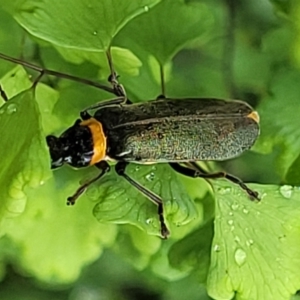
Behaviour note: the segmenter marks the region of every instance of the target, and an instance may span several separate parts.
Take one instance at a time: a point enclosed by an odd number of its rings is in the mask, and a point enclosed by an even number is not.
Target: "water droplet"
[[[234,239],[235,242],[240,243],[240,238],[237,236],[235,236]]]
[[[250,212],[245,208],[244,207],[243,212],[244,214],[248,214]]]
[[[233,210],[237,210],[239,208],[239,204],[235,203],[231,205],[231,207]]]
[[[220,252],[220,247],[217,243],[213,248],[214,251],[216,252]]]
[[[136,166],[135,169],[135,171],[139,171],[140,170],[140,166]]]
[[[145,176],[146,180],[151,181],[153,181],[155,177],[155,174],[152,172],[150,173]]]
[[[151,170],[154,171],[158,170],[157,169],[155,165],[153,166],[152,166]]]
[[[218,192],[219,194],[224,195],[229,194],[231,191],[231,187],[227,187],[223,188],[224,187],[220,188],[219,187]]]
[[[248,246],[252,246],[254,242],[252,239],[250,239],[246,241],[246,245]]]
[[[260,196],[261,200],[268,195],[266,194],[268,193],[262,193]],[[259,203],[261,203],[260,201]]]
[[[234,213],[230,211],[229,214],[231,216],[235,215],[234,214]]]
[[[146,220],[146,224],[150,225],[151,224],[153,223],[153,218],[150,218]]]
[[[94,31],[93,34],[94,35],[96,36],[98,33],[97,31]]]
[[[291,198],[293,191],[293,187],[289,185],[284,185],[280,187],[280,192],[282,196],[288,199]]]
[[[228,220],[228,224],[231,225],[233,225],[234,221],[232,220]]]
[[[144,11],[147,12],[149,11],[149,6],[144,6]]]
[[[17,110],[17,105],[13,103],[11,104],[9,104],[7,108],[7,114],[12,114],[16,112]]]
[[[283,235],[278,237],[279,241],[284,242],[285,242],[286,238],[286,237],[287,236]]]
[[[239,248],[235,251],[234,258],[235,260],[238,265],[241,266],[245,263],[247,256],[246,252],[243,250]]]
[[[41,180],[39,183],[40,185],[44,185],[45,181]]]

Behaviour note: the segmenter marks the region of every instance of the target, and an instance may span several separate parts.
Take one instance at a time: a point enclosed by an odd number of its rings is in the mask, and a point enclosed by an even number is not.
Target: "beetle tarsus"
[[[192,168],[188,167],[184,167],[182,166],[178,163],[169,163],[170,166],[177,172],[181,174],[189,177],[196,178],[213,179],[224,178],[238,185],[244,190],[245,190],[250,197],[251,200],[255,199],[259,201],[260,201],[259,195],[258,192],[254,191],[247,186],[242,180],[232,175],[225,172],[208,173],[201,168],[200,167],[198,168],[197,164],[193,162],[191,162],[192,166]]]
[[[8,101],[8,97],[5,92],[2,88],[1,84],[0,86],[0,95],[5,102]]]
[[[85,183],[81,185],[73,195],[67,198],[67,205],[74,205],[79,196],[84,193],[88,186],[89,186],[93,183],[98,180],[105,174],[108,172],[109,172],[110,168],[109,164],[105,161],[102,161],[94,165],[101,170],[100,174],[99,174],[95,177]]]
[[[170,234],[170,232],[166,225],[165,225],[163,213],[163,205],[161,202],[158,206],[158,211],[159,219],[161,226],[161,236],[163,239],[167,239]]]
[[[133,186],[139,191],[156,205],[158,206],[158,211],[159,219],[161,230],[160,230],[162,238],[166,239],[169,235],[170,233],[165,223],[164,215],[163,202],[161,198],[157,195],[144,187],[139,183],[134,180],[124,172],[128,164],[128,162],[121,162],[123,161],[116,163],[115,169],[118,175],[121,176],[125,179]]]

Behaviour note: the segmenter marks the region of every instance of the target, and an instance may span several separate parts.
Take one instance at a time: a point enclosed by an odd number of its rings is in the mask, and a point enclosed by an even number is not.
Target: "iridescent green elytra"
[[[217,99],[198,98],[200,99],[163,99],[135,104],[109,106],[99,109],[94,116],[103,126],[107,139],[107,155],[113,159],[139,163],[152,162],[160,163],[173,162],[184,162],[206,160],[226,160],[237,156],[249,149],[253,145],[259,134],[258,115],[249,105],[241,101],[228,101]]]

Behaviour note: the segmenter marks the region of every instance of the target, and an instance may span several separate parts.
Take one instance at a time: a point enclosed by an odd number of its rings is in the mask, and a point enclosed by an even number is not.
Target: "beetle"
[[[140,184],[126,173],[126,168],[129,163],[143,164],[162,163],[168,163],[175,171],[187,176],[195,178],[225,178],[237,184],[248,193],[251,198],[259,200],[258,193],[250,189],[240,179],[224,172],[208,173],[198,166],[197,161],[221,161],[236,157],[252,147],[259,134],[259,114],[249,105],[244,101],[206,98],[173,99],[162,96],[155,100],[139,103],[133,103],[127,98],[124,87],[118,82],[116,74],[111,66],[111,74],[109,78],[112,88],[106,87],[94,82],[46,69],[0,54],[0,57],[36,70],[43,74],[55,75],[89,84],[114,93],[118,97],[111,100],[101,102],[81,111],[79,119],[59,136],[49,135],[46,139],[51,159],[51,168],[55,169],[67,163],[75,168],[94,166],[100,169],[100,173],[94,178],[79,187],[73,196],[69,197],[67,203],[72,205],[88,186],[98,180],[108,172],[111,168],[108,161],[116,161],[115,169],[117,174],[121,176],[148,198],[157,205],[162,237],[167,238],[169,231],[164,220],[163,200],[157,195]],[[109,65],[112,66],[111,59],[108,54]],[[88,111],[95,110],[93,114]]]

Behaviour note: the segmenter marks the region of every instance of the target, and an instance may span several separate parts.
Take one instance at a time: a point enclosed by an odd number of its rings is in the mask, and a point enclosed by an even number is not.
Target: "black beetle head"
[[[51,158],[51,168],[54,169],[61,166],[65,163],[78,168],[86,166],[90,164],[93,154],[93,142],[92,135],[89,128],[86,126],[81,126],[80,124],[81,120],[77,120],[74,125],[65,131],[60,137],[56,137],[52,135],[47,136],[46,138]]]

